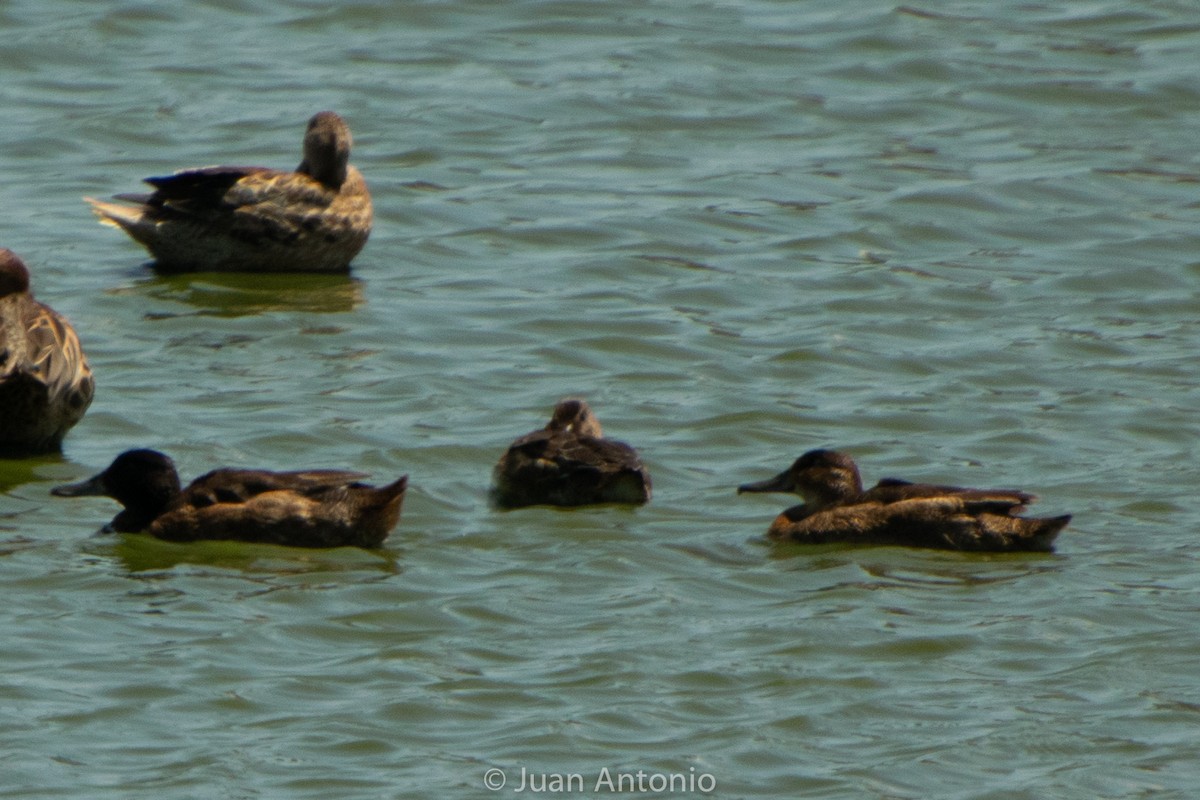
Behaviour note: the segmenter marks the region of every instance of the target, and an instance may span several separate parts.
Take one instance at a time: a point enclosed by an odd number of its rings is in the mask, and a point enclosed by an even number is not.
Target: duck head
[[[577,398],[565,398],[557,403],[551,418],[545,430],[553,432],[568,432],[583,436],[588,436],[599,439],[603,437],[601,425],[585,400]]]
[[[751,492],[782,492],[800,494],[807,503],[818,508],[850,499],[862,492],[861,478],[854,462],[848,455],[835,451],[818,449],[807,452],[796,460],[787,470],[768,480],[738,486],[738,493]]]
[[[164,512],[181,491],[179,478],[173,461],[162,453],[145,448],[123,452],[102,472],[83,482],[55,487],[50,493],[58,497],[106,496],[117,500],[125,508],[104,530],[108,532],[136,532],[145,529],[150,523]]]
[[[322,111],[313,116],[308,123],[303,145],[303,159],[296,171],[310,176],[333,190],[339,188],[345,180],[352,141],[352,137],[348,126],[339,115],[331,111]]]
[[[6,248],[0,248],[0,297],[27,292],[29,291],[30,281],[30,274],[24,262],[12,251]]]

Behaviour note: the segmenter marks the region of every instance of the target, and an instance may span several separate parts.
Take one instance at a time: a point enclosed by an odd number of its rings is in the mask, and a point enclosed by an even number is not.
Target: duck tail
[[[385,519],[385,523],[389,529],[398,523],[401,509],[408,483],[408,476],[404,475],[392,483],[375,489],[370,503],[371,507]]]
[[[381,487],[369,487],[359,484],[350,488],[356,495],[355,524],[359,531],[357,544],[366,547],[379,547],[399,523],[402,504],[407,486],[408,476],[404,475],[392,483]]]
[[[111,202],[97,200],[89,197],[82,198],[89,204],[101,223],[120,229],[140,241],[139,237],[146,225],[144,217],[144,207],[138,206],[129,206]]]
[[[1068,514],[1056,517],[1031,519],[1031,531],[1028,541],[1033,549],[1049,551],[1053,549],[1053,542],[1061,531],[1070,523],[1072,516]]]
[[[377,491],[380,497],[386,498],[386,503],[391,503],[402,499],[407,487],[408,479],[408,475],[403,475],[392,483],[378,488]]]

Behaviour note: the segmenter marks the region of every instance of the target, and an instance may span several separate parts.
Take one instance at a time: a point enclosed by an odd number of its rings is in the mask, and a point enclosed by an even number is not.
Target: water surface
[[[1198,204],[1196,60],[1200,12],[1186,2],[977,3],[653,2],[212,2],[103,4],[45,0],[4,6],[0,69],[3,242],[30,263],[38,295],[76,322],[98,377],[97,399],[58,457],[0,462],[1,797],[356,798],[513,796],[521,773],[583,775],[590,796],[600,774],[712,775],[716,797],[909,798],[1188,798],[1200,782],[1196,729],[1200,721],[1200,576],[1194,543],[1200,517],[1181,497],[1196,483]],[[137,246],[96,223],[80,198],[136,190],[141,177],[221,161],[295,167],[305,119],[325,107],[345,115],[376,202],[376,227],[350,278],[154,276]],[[169,451],[189,478],[217,465],[345,467],[412,479],[402,524],[383,551],[313,552],[225,543],[179,546],[137,537],[92,537],[115,504],[49,498],[50,486],[90,474],[133,445]],[[772,474],[817,445],[851,451],[866,475],[1025,488],[1040,494],[1039,513],[1076,515],[1054,555],[985,556],[886,548],[770,546],[761,535],[787,497],[735,497],[734,486]],[[489,469],[509,440],[544,423],[556,398],[586,395],[610,434],[638,445],[656,481],[653,503],[637,509],[491,511],[485,502]],[[493,768],[509,781],[493,792],[483,782]]]

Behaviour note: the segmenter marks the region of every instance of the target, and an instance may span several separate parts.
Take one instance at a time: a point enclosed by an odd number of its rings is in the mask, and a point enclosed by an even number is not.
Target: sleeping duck
[[[183,170],[167,176],[146,178],[155,191],[150,194],[115,196],[133,205],[87,199],[103,223],[118,227],[149,250],[155,260],[155,267],[164,272],[217,271],[274,272],[344,272],[368,239],[373,217],[370,195],[361,173],[348,162],[352,140],[348,126],[335,112],[322,111],[311,118],[303,142],[303,159],[294,173],[261,167],[217,166]]]
[[[67,431],[81,419],[94,397],[94,379],[76,333],[65,319],[49,307],[35,300],[30,291],[30,274],[24,262],[9,249],[0,249],[0,454],[23,455],[57,451]]]
[[[514,441],[494,468],[492,499],[500,508],[514,508],[532,505],[578,506],[601,503],[643,504],[650,499],[651,481],[635,450],[625,443],[604,438],[600,424],[586,402],[581,399],[564,399],[556,405],[551,420],[544,429],[532,432]]]
[[[104,528],[105,532],[147,532],[160,539],[181,542],[209,539],[237,540],[305,547],[378,547],[398,523],[407,483],[407,475],[381,488],[360,483],[361,473],[332,470],[280,472],[240,469],[218,469],[201,476],[182,489],[173,461],[155,450],[138,449],[121,453],[107,469],[87,481],[56,487],[51,494],[63,497],[102,495],[118,500],[125,508]]]
[[[985,490],[912,483],[896,479],[886,479],[864,492],[857,466],[847,454],[828,450],[813,450],[798,458],[789,469],[769,480],[740,486],[737,492],[787,492],[800,494],[806,502],[783,511],[768,528],[768,537],[804,543],[845,542],[887,544],[976,551],[1051,551],[1055,537],[1070,522],[1070,515],[1047,518],[1022,518],[1015,515],[1036,496],[1016,490]]]

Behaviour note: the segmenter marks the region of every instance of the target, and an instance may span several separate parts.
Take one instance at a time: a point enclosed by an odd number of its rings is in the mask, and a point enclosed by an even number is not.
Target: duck
[[[82,418],[92,401],[95,389],[94,377],[76,332],[63,316],[34,298],[30,290],[30,272],[21,258],[8,248],[0,248],[0,453],[7,455],[32,455],[59,451],[65,434]]]
[[[344,272],[367,241],[374,216],[369,190],[360,172],[348,162],[352,143],[350,130],[343,118],[333,111],[322,111],[310,118],[304,138],[302,160],[294,172],[259,167],[215,166],[180,170],[170,175],[144,179],[155,190],[149,194],[121,194],[114,197],[119,203],[85,198],[103,223],[121,229],[151,253],[156,271],[167,273],[217,271],[254,272]]]
[[[59,497],[106,496],[117,500],[124,508],[101,532],[144,533],[166,541],[233,540],[311,548],[352,547],[378,548],[398,523],[409,476],[405,475],[381,488],[361,483],[364,473],[323,469],[281,472],[252,469],[220,468],[204,474],[182,489],[174,462],[162,452],[149,449],[133,449],[120,454],[104,471],[82,482],[55,487],[50,493]]]
[[[537,505],[570,507],[604,503],[643,504],[649,501],[651,494],[651,479],[635,449],[626,443],[605,438],[600,423],[585,400],[577,398],[566,398],[557,402],[548,425],[514,440],[494,467],[492,497],[495,506],[506,509]]]
[[[740,485],[738,493],[783,492],[800,494],[806,502],[783,511],[768,528],[768,538],[804,543],[871,543],[970,551],[1052,551],[1055,538],[1071,520],[1070,514],[1042,519],[1015,516],[1037,498],[1032,494],[1010,489],[991,490],[916,483],[887,477],[865,492],[856,463],[847,453],[817,448],[800,456],[788,469],[768,480]]]

